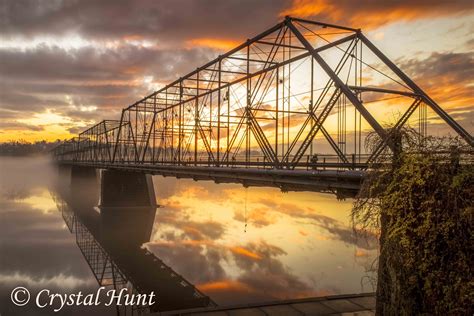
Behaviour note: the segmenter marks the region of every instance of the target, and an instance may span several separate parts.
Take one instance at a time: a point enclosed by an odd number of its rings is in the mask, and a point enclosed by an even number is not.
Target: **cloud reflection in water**
[[[155,187],[158,203],[164,207],[157,210],[152,238],[145,246],[218,303],[242,303],[353,292],[372,291],[371,287],[361,287],[361,279],[365,272],[365,268],[376,256],[377,245],[375,236],[362,240],[355,238],[348,219],[352,201],[338,201],[333,196],[308,192],[296,192],[284,193],[272,188],[253,188],[245,189],[238,185],[226,184],[217,185],[209,182],[194,182],[189,180],[154,177]]]

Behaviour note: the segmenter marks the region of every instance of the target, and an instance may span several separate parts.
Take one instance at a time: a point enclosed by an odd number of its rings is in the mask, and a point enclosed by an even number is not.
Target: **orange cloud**
[[[206,292],[212,292],[227,291],[229,290],[242,292],[243,291],[249,291],[251,290],[249,286],[241,282],[233,280],[224,280],[220,281],[210,282],[202,284],[198,284],[197,286],[201,291]]]
[[[139,34],[131,34],[129,35],[125,35],[121,38],[125,41],[134,41],[143,40],[145,37],[143,35]]]
[[[355,253],[355,257],[359,257],[357,258],[364,257],[368,257],[369,255],[369,253],[365,251],[358,249],[357,249]]]
[[[315,18],[324,21],[338,22],[338,24],[346,24],[349,26],[366,28],[375,28],[390,23],[400,21],[410,21],[421,18],[432,17],[445,16],[457,13],[465,13],[473,10],[471,1],[459,1],[455,3],[448,1],[417,1],[419,2],[407,1],[378,2],[370,1],[340,1],[336,2],[327,0],[293,0],[291,6],[281,12],[280,16],[288,15],[305,18]]]
[[[177,241],[157,241],[149,242],[148,245],[154,245],[164,247],[188,246],[191,247],[203,247],[201,246],[213,247],[217,249],[221,246],[216,245],[213,241],[209,240],[181,240]]]
[[[317,15],[322,13],[325,11],[335,13],[337,9],[333,5],[324,0],[293,0],[292,5],[289,9],[287,9],[279,15],[284,16],[289,15],[299,17],[309,17]]]
[[[234,219],[243,222],[248,222],[257,227],[261,227],[276,223],[278,219],[270,212],[268,212],[268,208],[260,207],[251,209],[246,215],[241,209],[235,211],[234,215]]]
[[[122,70],[122,71],[124,74],[133,75],[140,74],[143,70],[143,68],[141,67],[135,66],[131,66]]]
[[[317,240],[321,241],[325,241],[335,239],[329,236],[320,234],[317,234],[313,237]]]
[[[239,45],[241,43],[240,42],[233,40],[226,39],[206,38],[195,38],[197,39],[193,39],[186,42],[186,46],[187,48],[191,48],[195,46],[206,47],[223,50],[228,50],[233,48]]]
[[[305,231],[301,229],[299,230],[299,234],[301,234],[303,236],[308,236],[308,233]]]
[[[230,247],[229,249],[235,254],[241,255],[249,258],[257,260],[261,260],[262,258],[261,256],[242,247],[238,246],[234,247]]]

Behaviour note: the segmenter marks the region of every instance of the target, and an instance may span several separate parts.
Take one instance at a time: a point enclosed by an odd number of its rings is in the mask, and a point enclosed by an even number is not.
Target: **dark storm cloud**
[[[0,70],[0,76],[5,80],[39,81],[45,84],[45,80],[52,81],[52,90],[58,82],[87,82],[86,89],[91,87],[94,82],[109,81],[113,82],[130,81],[138,75],[143,76],[155,76],[155,79],[168,81],[191,70],[212,58],[215,54],[199,49],[165,50],[128,45],[117,48],[100,48],[89,46],[76,49],[66,49],[54,46],[41,45],[33,49],[22,50],[16,49],[0,49],[0,59],[2,63]]]
[[[455,115],[458,122],[472,134],[473,128],[473,123],[472,113],[474,109],[474,86],[471,81],[474,76],[474,52],[466,52],[458,53],[450,52],[440,53],[436,52],[423,59],[415,59],[403,58],[397,61],[401,68],[417,82],[432,98],[443,106],[450,115]],[[451,130],[444,124],[440,124],[435,127],[440,128],[445,125],[446,131]]]
[[[66,129],[72,134],[78,134],[84,130],[84,128],[82,127],[74,127]]]
[[[422,60],[416,59],[408,59],[404,58],[397,61],[402,69],[410,75],[417,79],[425,78],[425,82],[430,82],[431,77],[434,82],[438,81],[442,77],[447,77],[453,81],[463,83],[470,81],[474,74],[474,52],[468,52],[461,53],[449,52],[444,53],[434,52],[427,58]]]
[[[211,50],[198,49],[164,50],[128,45],[124,47],[107,49],[89,46],[77,49],[67,49],[42,45],[32,49],[23,50],[11,49],[0,49],[0,59],[3,64],[0,68],[1,92],[0,108],[14,110],[18,117],[24,116],[26,111],[41,112],[52,108],[55,113],[63,115],[75,120],[91,120],[103,118],[116,118],[109,115],[117,115],[119,110],[147,94],[151,93],[150,89],[143,81],[144,76],[152,76],[154,81],[167,83],[186,72],[214,57],[215,52]],[[94,106],[99,110],[83,111],[82,107]]]
[[[200,37],[210,33],[214,37],[239,38],[250,35],[275,23],[275,17],[291,2],[284,0],[263,0],[259,1],[245,0],[218,1],[212,0],[197,1],[173,0],[155,1],[109,0],[103,1],[87,0],[77,1],[73,0],[53,1],[17,0],[19,1],[4,1],[2,11],[1,24],[2,32],[9,35],[34,36],[40,34],[67,34],[71,32],[78,33],[86,37],[101,38],[145,37],[162,40],[173,41]]]
[[[2,121],[1,123],[0,121],[0,129],[5,129],[3,130],[12,129],[17,129],[19,128],[34,131],[43,131],[45,127],[41,126],[40,126],[28,124],[17,122]]]
[[[459,122],[466,122],[466,125],[463,126],[471,126],[471,130],[473,125],[474,127],[474,105],[472,105],[465,108],[457,110],[451,111],[450,112],[450,116],[455,120]]]
[[[28,81],[24,82],[20,85],[11,82],[5,83],[4,87],[8,90],[18,92],[18,94],[4,93],[2,94],[6,97],[2,101],[8,101],[16,104],[20,103],[37,102],[42,100],[30,95],[33,94],[49,95],[54,96],[59,94],[66,95],[72,95],[91,96],[117,98],[128,96],[125,92],[138,86],[136,83],[130,82],[113,82],[109,83],[93,82],[91,77],[92,82],[88,83],[73,82],[50,82],[42,80],[34,81]],[[52,99],[46,101],[50,103],[54,101]],[[34,72],[29,74],[35,76]]]
[[[242,41],[266,29],[288,14],[344,24],[373,27],[396,21],[463,13],[473,9],[469,1],[389,1],[379,2],[371,0],[366,1],[282,0],[231,0],[227,1],[211,0],[198,1],[194,0],[135,1],[129,0],[20,0],[14,1],[0,0],[0,30],[2,38],[10,41],[12,46],[34,40],[48,42],[48,38],[63,38],[67,44],[68,37],[85,39],[88,46],[73,49],[43,44],[25,49],[13,48],[0,48],[0,83],[2,92],[0,108],[14,110],[17,118],[30,112],[42,113],[48,109],[75,120],[84,121],[97,121],[104,118],[116,118],[122,108],[150,93],[153,88],[142,80],[151,75],[154,83],[167,83],[185,74],[213,58],[221,52],[204,46],[211,44],[198,39]],[[139,46],[136,41],[148,41],[151,46]],[[97,106],[97,110],[83,111],[82,107]],[[77,130],[77,126],[68,126],[73,130]],[[71,100],[64,100],[67,94]]]
[[[14,111],[20,109],[23,111],[40,111],[44,109],[48,106],[55,106],[63,104],[53,97],[55,96],[45,97],[36,96],[32,90],[28,91],[27,89],[23,89],[23,85],[2,83],[2,88],[0,92],[0,107],[7,110],[12,110]]]
[[[0,23],[3,33],[10,36],[27,36],[77,33],[90,38],[150,38],[175,42],[201,37],[245,39],[273,24],[285,14],[306,17],[311,17],[326,21],[355,24],[360,27],[373,27],[401,20],[410,20],[426,17],[441,16],[472,11],[472,2],[468,0],[445,1],[441,0],[401,1],[381,1],[367,0],[361,1],[341,0],[337,1],[315,0],[229,0],[225,1],[213,0],[196,1],[176,0],[151,1],[111,0],[102,1],[86,0],[25,0],[9,1],[3,0]]]

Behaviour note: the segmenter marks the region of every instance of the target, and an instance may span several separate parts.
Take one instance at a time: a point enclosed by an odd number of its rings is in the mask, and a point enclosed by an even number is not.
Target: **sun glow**
[[[22,119],[18,120],[19,122],[32,125],[49,125],[53,124],[57,125],[58,124],[69,123],[72,121],[71,119],[61,115],[54,113],[53,113],[49,110],[45,111],[47,112],[35,114],[32,118]]]
[[[75,120],[72,118],[61,114],[55,113],[48,109],[44,112],[35,114],[32,117],[23,119],[18,119],[17,122],[22,125],[18,128],[14,128],[2,131],[0,134],[0,141],[23,140],[32,142],[41,140],[52,141],[59,139],[66,139],[75,136],[75,134],[69,131],[73,128],[81,128],[87,126],[90,122],[79,120]],[[81,111],[91,111],[95,110],[94,105],[80,108]],[[22,129],[21,126],[25,126],[30,127],[27,129]]]

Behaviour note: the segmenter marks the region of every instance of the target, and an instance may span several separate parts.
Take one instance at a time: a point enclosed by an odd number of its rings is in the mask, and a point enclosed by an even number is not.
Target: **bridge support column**
[[[77,166],[73,165],[75,166],[70,167],[70,179],[71,188],[73,189],[80,188],[80,186],[85,185],[97,184],[98,182],[97,174],[95,168],[81,166]]]
[[[59,176],[62,177],[69,178],[71,173],[71,167],[67,165],[61,164],[57,164],[57,171]]]
[[[57,179],[58,183],[61,187],[65,187],[69,186],[71,177],[71,167],[67,165],[61,164],[57,164],[56,167],[57,175]]]
[[[101,181],[101,186],[100,207],[156,207],[156,199],[151,175],[141,173],[115,170],[102,170]]]
[[[84,205],[96,205],[99,197],[99,192],[98,187],[99,181],[98,174],[95,168],[90,167],[78,166],[74,165],[70,167],[70,190],[79,200]]]

